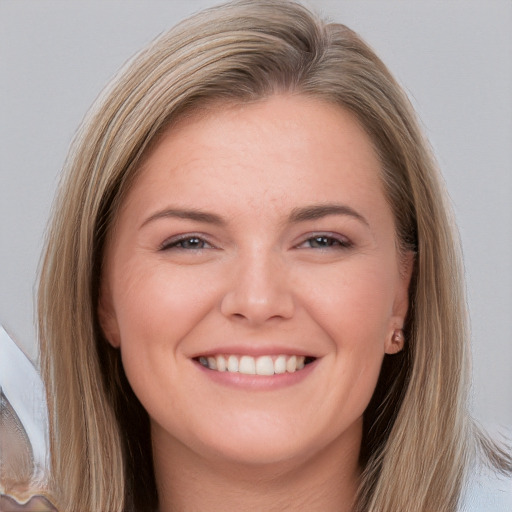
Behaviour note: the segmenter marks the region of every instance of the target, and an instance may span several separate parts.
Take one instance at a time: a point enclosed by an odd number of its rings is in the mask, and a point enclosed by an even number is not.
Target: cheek
[[[114,307],[119,329],[120,347],[123,364],[128,380],[139,399],[149,411],[153,404],[158,404],[157,397],[162,394],[158,387],[158,382],[167,382],[171,375],[179,381],[184,367],[179,364],[182,345],[182,341],[211,310],[214,293],[208,280],[203,280],[196,267],[195,273],[198,278],[193,280],[191,268],[176,269],[171,270],[166,262],[148,264],[144,261],[139,262],[135,260],[121,267],[114,286]],[[170,395],[166,395],[167,406],[172,407],[174,398]]]
[[[204,278],[198,269],[185,268],[181,269],[174,267],[171,272],[169,265],[163,262],[148,264],[144,261],[134,260],[119,268],[113,289],[114,293],[114,308],[119,330],[121,355],[124,369],[129,382],[136,395],[149,413],[156,415],[163,409],[178,407],[177,398],[173,393],[162,393],[162,383],[169,388],[177,385],[184,377],[183,373],[187,367],[181,364],[183,360],[181,353],[182,342],[193,329],[211,312],[216,292],[209,280]]]
[[[392,318],[394,296],[392,272],[388,272],[380,262],[366,262],[361,258],[351,262],[341,263],[337,269],[326,269],[320,268],[313,272],[296,287],[304,291],[301,302],[305,304],[310,314],[319,323],[341,350],[370,351],[383,344]]]
[[[180,342],[212,309],[217,293],[209,273],[209,280],[199,268],[191,269],[190,267],[172,268],[165,261],[149,264],[136,261],[123,267],[118,274],[114,291],[114,306],[119,328],[122,351],[148,352],[158,347],[166,351],[176,351]]]
[[[325,273],[320,269],[301,284],[299,288],[308,290],[307,294],[302,300],[308,309],[308,314],[328,336],[332,347],[333,373],[333,381],[326,391],[326,403],[342,404],[349,417],[357,417],[363,414],[373,394],[379,375],[385,351],[385,341],[389,333],[393,304],[392,281],[387,273],[377,263],[372,265],[358,263],[341,265],[337,272]]]

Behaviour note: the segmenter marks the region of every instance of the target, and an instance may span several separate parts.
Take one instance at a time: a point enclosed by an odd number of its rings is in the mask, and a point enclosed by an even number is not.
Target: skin
[[[380,163],[368,137],[351,113],[318,100],[295,95],[277,95],[259,102],[238,106],[222,106],[182,120],[163,136],[147,159],[121,210],[107,245],[100,303],[100,320],[107,339],[120,350],[128,380],[150,416],[157,483],[162,510],[306,510],[310,511],[351,510],[358,482],[362,416],[374,390],[384,354],[398,352],[403,346],[392,334],[403,326],[408,304],[408,288],[413,257],[401,258],[397,251],[394,220],[379,179]],[[295,353],[313,356],[316,361],[284,386],[258,386],[258,376],[245,377],[239,382],[217,380],[195,360],[200,354],[231,351],[238,354]],[[209,213],[201,218],[183,212]]]

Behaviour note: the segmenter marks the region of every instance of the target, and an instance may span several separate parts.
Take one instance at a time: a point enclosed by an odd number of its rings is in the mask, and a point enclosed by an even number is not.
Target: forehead
[[[214,157],[228,162],[232,160],[238,162],[240,174],[246,169],[261,175],[265,169],[258,165],[271,159],[283,171],[286,165],[294,166],[298,177],[302,168],[297,163],[305,157],[304,164],[314,164],[314,173],[318,176],[324,175],[321,165],[316,165],[313,160],[317,160],[318,164],[342,166],[347,170],[351,169],[362,175],[367,171],[376,171],[380,175],[380,164],[371,140],[353,114],[337,105],[309,97],[293,95],[277,95],[257,102],[234,104],[217,102],[202,109],[197,109],[187,115],[182,115],[179,120],[163,133],[144,160],[140,174],[144,175],[147,170],[165,167],[177,174],[186,169],[191,178],[190,168],[194,168],[194,163],[203,165],[208,158]],[[218,177],[221,178],[221,169],[216,169]]]
[[[185,207],[224,211],[235,214],[265,205],[279,205],[284,209],[312,203],[345,202],[361,207],[361,203],[380,205],[385,202],[380,181],[380,163],[370,138],[352,113],[328,102],[297,95],[277,95],[260,101],[238,105],[217,103],[183,116],[163,133],[145,159],[124,203],[124,209],[161,207],[178,202]]]

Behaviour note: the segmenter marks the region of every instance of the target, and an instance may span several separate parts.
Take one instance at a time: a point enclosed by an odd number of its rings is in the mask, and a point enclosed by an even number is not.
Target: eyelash
[[[305,248],[325,250],[340,249],[350,249],[353,245],[347,238],[328,234],[321,233],[309,237],[296,246],[298,248]],[[211,248],[215,248],[201,236],[188,234],[174,238],[173,238],[162,243],[159,250],[164,251],[172,249],[189,250],[198,251]],[[185,247],[184,244],[191,241],[193,244],[202,245],[199,247]],[[321,244],[316,247],[312,246],[312,244]],[[308,247],[304,246],[309,243]]]
[[[202,236],[190,234],[177,237],[164,241],[161,245],[159,249],[160,251],[164,251],[172,249],[187,250],[198,251],[209,248],[213,248],[213,246],[206,241]],[[184,247],[182,244],[193,241],[202,245],[201,247]]]
[[[336,249],[340,250],[352,248],[353,244],[349,240],[343,237],[329,233],[319,233],[309,237],[299,244],[296,248],[307,248],[325,250],[329,250]],[[315,247],[311,247],[311,242],[315,243],[326,244]],[[309,247],[304,247],[305,243],[309,243]]]

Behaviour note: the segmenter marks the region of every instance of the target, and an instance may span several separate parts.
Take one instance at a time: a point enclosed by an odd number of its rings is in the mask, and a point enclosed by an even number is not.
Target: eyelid
[[[350,248],[354,245],[352,241],[346,236],[338,233],[323,231],[319,231],[317,232],[312,232],[302,236],[300,242],[294,247],[299,248],[304,248],[303,245],[309,241],[316,238],[322,238],[322,237],[334,240],[334,241],[339,243],[339,245],[330,246],[326,247],[320,249],[328,250],[334,248],[342,249],[346,249]]]
[[[208,240],[208,237],[202,233],[184,233],[172,236],[166,239],[159,245],[158,250],[161,251],[169,250],[174,248],[184,250],[201,250],[213,248],[216,248],[212,242]],[[178,243],[192,239],[197,239],[205,243],[208,247],[203,247],[196,249],[186,249],[178,247]]]

